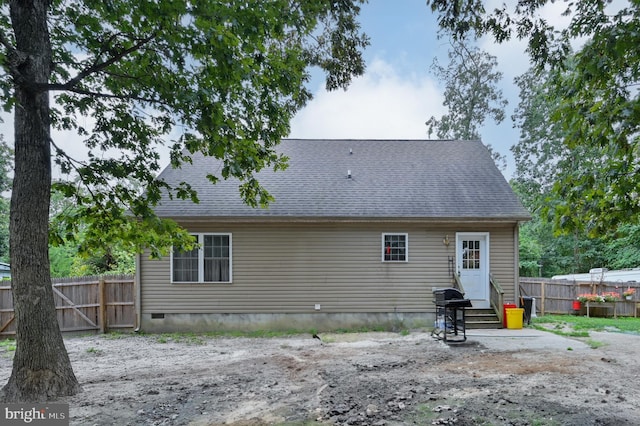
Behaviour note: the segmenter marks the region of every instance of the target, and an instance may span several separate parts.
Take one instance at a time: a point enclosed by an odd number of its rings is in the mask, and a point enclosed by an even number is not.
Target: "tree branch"
[[[139,42],[128,48],[123,50],[116,55],[103,62],[95,64],[83,70],[76,76],[65,83],[59,84],[51,84],[41,85],[39,88],[43,90],[64,90],[79,93],[83,93],[76,90],[74,90],[76,85],[82,81],[86,77],[92,74],[97,73],[107,68],[126,56],[138,50],[143,46],[148,43],[156,37],[156,32],[147,37],[137,41]],[[103,95],[103,97],[116,97],[118,96],[113,96]],[[86,94],[99,95],[87,92]]]
[[[27,61],[28,57],[29,56],[17,50],[11,43],[4,32],[5,31],[0,30],[0,43],[6,50],[6,59],[4,63],[16,83],[22,86],[28,87],[31,84],[23,76],[19,68],[21,64]]]
[[[133,100],[142,102],[153,103],[157,104],[168,105],[166,102],[161,101],[157,99],[141,97],[142,96],[126,95],[118,95],[98,92],[94,92],[87,90],[77,88],[73,87],[68,87],[67,84],[50,84],[41,86],[47,86],[47,90],[52,91],[66,91],[83,95],[104,98],[126,100]]]
[[[155,32],[149,36],[145,38],[141,39],[135,44],[129,48],[122,51],[116,55],[107,60],[103,62],[92,66],[86,69],[81,72],[75,77],[65,84],[69,86],[74,86],[87,76],[91,74],[96,73],[104,69],[118,61],[129,54],[134,52],[152,40],[156,37]]]

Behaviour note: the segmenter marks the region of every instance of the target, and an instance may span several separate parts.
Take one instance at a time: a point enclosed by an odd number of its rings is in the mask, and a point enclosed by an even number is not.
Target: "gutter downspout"
[[[140,253],[136,253],[135,260],[136,267],[135,274],[135,299],[136,321],[134,331],[136,333],[140,332],[141,324],[141,296],[140,263]]]

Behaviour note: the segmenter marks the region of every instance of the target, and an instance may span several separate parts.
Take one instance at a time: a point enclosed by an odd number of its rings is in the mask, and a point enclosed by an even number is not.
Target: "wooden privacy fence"
[[[53,279],[53,289],[59,326],[62,332],[94,331],[103,333],[115,329],[121,330],[132,329],[136,327],[135,296],[135,281],[133,275],[108,275],[106,276],[96,276]],[[11,281],[1,281],[0,286],[0,336],[9,336],[15,334],[15,327],[13,298],[11,290]]]
[[[577,300],[578,295],[586,293],[597,294],[612,292],[619,293],[622,298],[615,306],[618,316],[637,316],[636,306],[640,307],[640,283],[634,282],[581,282],[570,280],[558,280],[539,278],[520,277],[520,287],[522,295],[536,298],[536,311],[540,314],[561,314],[574,313],[573,302]],[[622,292],[629,287],[636,290],[631,300],[627,300],[622,297]],[[598,303],[592,303],[591,307],[597,307]]]

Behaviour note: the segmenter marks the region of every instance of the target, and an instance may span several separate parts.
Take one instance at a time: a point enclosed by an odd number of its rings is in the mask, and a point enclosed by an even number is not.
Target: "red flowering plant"
[[[604,297],[596,294],[586,293],[582,294],[579,294],[577,298],[580,302],[584,303],[589,302],[605,302]]]
[[[622,295],[626,297],[629,296],[633,296],[635,293],[635,288],[632,288],[628,287],[627,289],[623,291]]]
[[[602,294],[602,298],[603,297],[605,302],[614,302],[620,300],[620,294],[616,292],[606,292]]]
[[[587,293],[578,295],[577,299],[582,303],[591,302],[601,303],[608,302],[614,302],[620,300],[620,294],[616,292],[605,292],[601,294],[593,294]]]

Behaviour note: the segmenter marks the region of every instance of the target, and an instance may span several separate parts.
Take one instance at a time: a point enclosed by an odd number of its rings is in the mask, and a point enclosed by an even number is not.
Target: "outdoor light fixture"
[[[448,247],[450,243],[449,237],[447,233],[442,241],[444,245]]]

